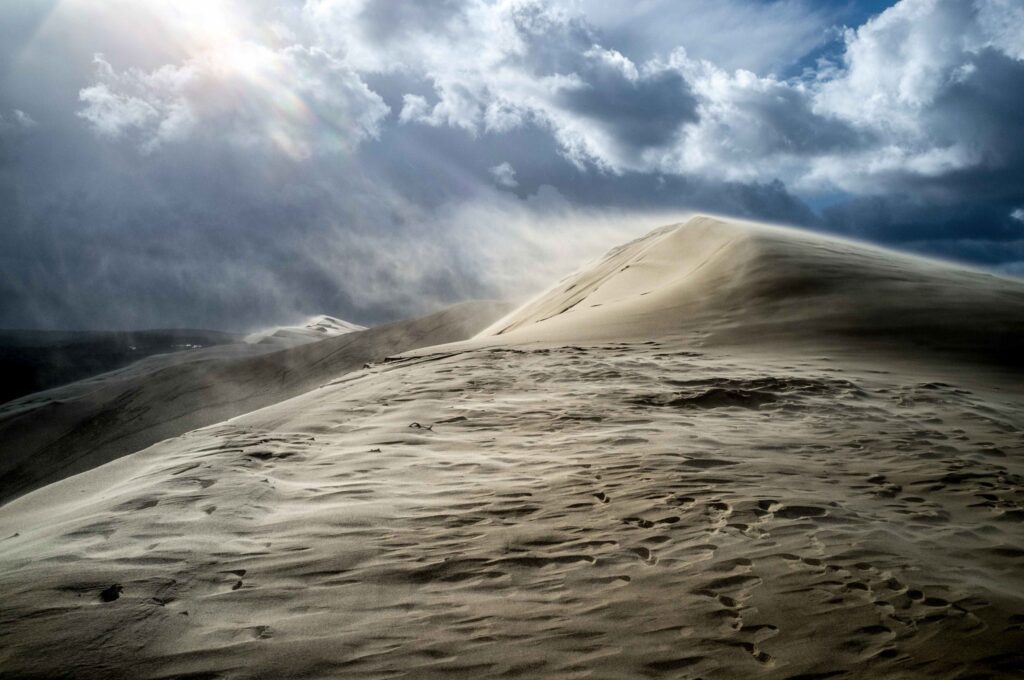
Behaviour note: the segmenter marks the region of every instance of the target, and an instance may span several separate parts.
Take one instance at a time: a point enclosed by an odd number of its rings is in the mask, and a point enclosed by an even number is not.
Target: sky
[[[417,315],[472,298],[522,299],[621,242],[698,211],[796,225],[958,261],[1014,276],[1024,275],[1024,8],[1020,0],[901,0],[897,3],[794,0],[162,0],[3,0],[0,17],[0,328],[91,329],[186,327],[245,331],[325,313],[367,325]]]

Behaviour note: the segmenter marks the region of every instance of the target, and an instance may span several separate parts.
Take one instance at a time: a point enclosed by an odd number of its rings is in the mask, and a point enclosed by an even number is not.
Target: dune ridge
[[[506,342],[683,336],[696,345],[797,345],[840,348],[847,342],[856,347],[944,353],[964,359],[1017,367],[1024,366],[1018,343],[1024,332],[1024,282],[959,266],[794,229],[701,216],[656,230],[635,241],[613,249],[595,265],[588,266],[481,332],[478,339],[500,336]]]

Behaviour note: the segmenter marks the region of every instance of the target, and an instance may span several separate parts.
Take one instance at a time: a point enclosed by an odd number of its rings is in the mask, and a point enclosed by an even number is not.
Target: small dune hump
[[[245,342],[252,344],[264,344],[285,347],[292,347],[353,332],[364,331],[366,327],[327,315],[320,315],[308,319],[305,324],[294,326],[277,327],[255,332],[245,337]]]
[[[1022,336],[1022,283],[784,228],[698,218],[630,242],[510,314],[499,306],[474,307],[337,337],[231,365],[237,380],[252,386],[300,373],[305,390],[194,428],[25,494],[0,508],[0,678],[517,678],[533,680],[648,678],[803,680],[844,679],[1021,678],[1024,667],[1024,378],[1007,352]],[[148,423],[147,413],[212,408],[231,394],[153,376],[152,392],[140,381],[96,426],[111,436]],[[465,339],[504,314],[485,334]]]

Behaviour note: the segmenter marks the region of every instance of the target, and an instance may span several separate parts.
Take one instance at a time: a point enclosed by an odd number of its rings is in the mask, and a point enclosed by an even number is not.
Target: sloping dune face
[[[729,310],[727,299],[755,310],[751,298],[772,301],[762,327],[779,331],[804,303],[803,288],[772,286],[745,294],[716,257],[748,262],[739,281],[774,280],[767,253],[807,261],[799,239],[739,236],[707,223],[718,244],[681,263],[677,281],[668,260],[635,296],[626,261],[576,277],[595,284],[569,312],[554,297],[573,294],[567,281],[471,342],[440,346],[367,367],[298,397],[167,441],[20,498],[0,510],[0,675],[21,678],[635,678],[1017,678],[1024,670],[1024,396],[1019,372],[968,359],[966,340],[894,356],[878,326],[825,339],[845,352],[809,353],[804,344],[818,329],[855,327],[842,317],[843,288],[822,284],[834,306],[809,312],[790,343],[741,342],[728,333],[763,322]],[[1012,282],[869,250],[807,237],[824,248],[836,280],[846,281],[841,253],[852,247],[849,265],[963,290],[999,329],[1021,323]],[[914,337],[917,326],[880,310],[850,286],[852,312]],[[669,303],[673,289],[678,305],[640,310],[656,293]],[[952,295],[917,302],[938,314]],[[668,228],[647,238],[685,239],[685,230]],[[945,318],[951,330],[981,317]],[[694,316],[669,316],[671,308],[693,311]]]
[[[794,344],[839,348],[869,344],[877,348],[950,352],[980,360],[1023,365],[1018,341],[1024,334],[1024,284],[1018,281],[787,228],[698,217],[683,224],[661,228],[640,239],[610,251],[601,261],[575,274],[482,332],[480,337],[497,336],[508,342],[561,339],[646,338],[680,334],[692,342],[716,344]]]

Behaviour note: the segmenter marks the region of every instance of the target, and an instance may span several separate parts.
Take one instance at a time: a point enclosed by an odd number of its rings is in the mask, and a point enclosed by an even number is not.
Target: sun
[[[178,0],[172,3],[153,2],[153,10],[165,21],[169,27],[187,40],[192,48],[199,51],[214,50],[222,50],[240,42],[248,27],[248,20],[244,13],[235,3],[228,0]]]

